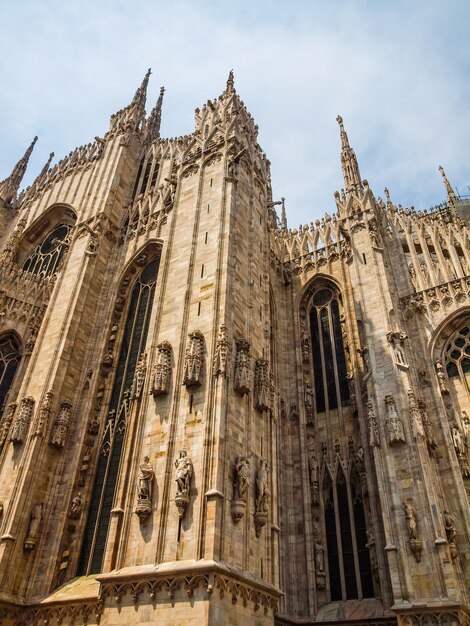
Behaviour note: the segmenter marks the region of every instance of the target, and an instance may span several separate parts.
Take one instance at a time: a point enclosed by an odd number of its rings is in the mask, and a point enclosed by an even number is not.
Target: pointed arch
[[[2,414],[7,403],[9,393],[12,387],[15,376],[21,359],[22,351],[22,344],[21,340],[15,331],[11,330],[0,334],[0,414]]]

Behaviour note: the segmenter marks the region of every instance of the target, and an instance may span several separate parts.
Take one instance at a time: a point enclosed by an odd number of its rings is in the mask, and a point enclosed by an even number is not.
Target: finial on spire
[[[39,182],[43,180],[46,176],[49,170],[51,162],[55,155],[55,153],[51,152],[47,161],[38,176],[35,182]]]
[[[445,186],[448,198],[449,205],[451,205],[451,207],[455,207],[455,205],[457,198],[455,193],[447,177],[443,167],[439,164],[439,170],[443,179],[444,185]]]
[[[27,149],[23,157],[18,161],[9,177],[0,183],[0,200],[2,200],[6,203],[10,203],[15,197],[17,193],[27,168],[28,162],[38,138],[36,135]]]
[[[281,228],[287,231],[287,219],[285,207],[285,198],[281,197]]]
[[[160,132],[161,118],[163,98],[165,90],[163,86],[160,89],[160,93],[156,104],[149,117],[147,121],[146,128],[146,140],[150,142],[160,137]]]
[[[227,80],[226,86],[226,90],[227,92],[231,92],[234,91],[234,75],[233,70],[234,69],[230,70]]]
[[[353,149],[350,147],[347,134],[344,128],[343,119],[339,114],[336,119],[340,128],[341,144],[342,148],[341,155],[341,162],[345,184],[346,190],[347,193],[363,191],[363,185],[357,160]]]

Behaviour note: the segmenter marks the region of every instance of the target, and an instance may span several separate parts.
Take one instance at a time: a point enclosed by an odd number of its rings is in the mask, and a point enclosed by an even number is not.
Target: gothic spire
[[[133,99],[130,106],[139,106],[139,105],[145,109],[145,105],[146,101],[148,84],[151,73],[151,68],[149,68],[139,88],[137,89]]]
[[[348,193],[360,191],[363,191],[363,187],[358,164],[354,151],[350,146],[347,134],[344,128],[342,117],[338,115],[336,119],[340,127],[340,132],[342,148],[341,153],[341,162],[346,191]]]
[[[110,130],[125,129],[134,131],[141,128],[141,126],[145,118],[145,108],[147,93],[147,88],[151,71],[149,68],[141,84],[137,90],[130,104],[111,116],[110,125]]]
[[[36,182],[41,182],[46,176],[50,168],[50,165],[56,153],[52,152],[51,152],[47,161],[36,179]]]
[[[287,231],[287,219],[285,207],[285,199],[283,196],[281,199],[281,228]]]
[[[159,97],[155,106],[148,118],[146,128],[146,136],[148,141],[152,141],[160,137],[160,132],[161,118],[163,98],[165,90],[163,86],[160,89]]]
[[[15,197],[17,193],[27,168],[28,162],[38,138],[36,135],[32,142],[21,159],[17,163],[9,177],[0,182],[0,199],[9,204]]]
[[[446,189],[448,200],[449,205],[454,208],[456,203],[457,199],[456,195],[448,179],[442,166],[440,164],[439,166],[439,170],[443,179],[444,185]]]

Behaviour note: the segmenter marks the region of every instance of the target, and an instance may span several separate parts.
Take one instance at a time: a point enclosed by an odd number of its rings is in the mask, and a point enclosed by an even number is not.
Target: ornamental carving
[[[427,411],[427,406],[425,402],[419,399],[418,405],[421,415],[421,419],[425,433],[427,443],[428,447],[432,450],[436,449],[438,445],[435,435],[433,426],[429,418]]]
[[[416,512],[412,504],[406,502],[402,504],[404,512],[410,541],[410,548],[417,562],[421,561],[422,543],[418,537],[418,528],[417,521]]]
[[[397,443],[406,442],[404,431],[403,424],[397,412],[394,398],[390,395],[385,396],[386,412],[386,420],[389,437],[389,443],[392,445]]]
[[[143,352],[140,356],[136,367],[132,384],[131,391],[131,400],[137,400],[141,398],[142,390],[144,384],[147,367],[147,353]]]
[[[250,345],[245,339],[236,340],[236,351],[234,381],[234,390],[239,394],[243,396],[251,390],[252,378],[250,350]]]
[[[184,449],[180,451],[178,459],[175,460],[176,474],[175,480],[177,485],[175,501],[178,511],[179,518],[182,519],[188,507],[190,500],[190,484],[193,473],[193,466],[191,460],[187,455],[187,451]]]
[[[1,449],[7,438],[13,419],[17,406],[17,402],[11,402],[7,407],[4,414],[1,419],[0,424],[0,449]]]
[[[369,400],[367,403],[367,415],[368,427],[369,443],[371,447],[380,447],[380,443],[378,427],[377,420],[374,409],[372,401]]]
[[[15,445],[24,443],[23,442],[26,438],[30,424],[34,403],[34,398],[31,396],[26,396],[20,403],[19,409],[13,422],[13,425],[10,437],[10,441]]]
[[[435,367],[436,375],[438,379],[439,388],[442,394],[449,394],[449,390],[447,381],[447,377],[444,371],[444,368],[441,359],[437,359],[435,362]]]
[[[67,439],[70,425],[72,403],[68,400],[63,400],[60,405],[60,407],[53,425],[50,438],[50,445],[60,449],[64,447]]]
[[[237,524],[244,515],[245,514],[247,498],[249,491],[251,473],[250,462],[246,457],[242,456],[236,459],[233,469],[233,499],[231,503],[231,512],[234,523]]]
[[[183,384],[187,387],[202,385],[203,369],[204,341],[203,335],[198,329],[189,334],[189,344],[186,351],[183,374]]]
[[[151,377],[151,386],[150,393],[155,397],[159,395],[167,394],[169,392],[171,379],[171,369],[172,347],[170,343],[165,341],[157,345],[157,354]]]
[[[262,412],[271,408],[271,379],[270,375],[269,364],[266,360],[258,359],[255,365],[254,390],[254,405],[256,409]]]
[[[79,519],[81,515],[83,502],[82,499],[80,491],[72,500],[69,511],[69,518],[74,519]]]
[[[47,428],[49,424],[49,421],[52,408],[53,394],[52,390],[49,390],[45,395],[43,400],[35,416],[33,421],[32,432],[32,437],[42,437],[44,432]]]
[[[260,463],[260,467],[257,474],[256,481],[256,489],[255,512],[254,519],[256,536],[259,537],[261,533],[262,528],[266,525],[267,521],[271,495],[268,482],[268,465],[267,461],[263,459]]]
[[[148,456],[145,456],[143,462],[139,467],[139,470],[137,478],[137,503],[135,511],[141,523],[145,523],[150,515],[152,510],[152,499],[154,475],[154,471]]]
[[[228,333],[226,325],[222,324],[219,330],[219,337],[216,346],[213,372],[214,376],[222,375],[223,377],[227,377],[230,365],[230,351],[228,337]]]
[[[422,414],[419,408],[414,392],[410,389],[408,390],[409,408],[409,417],[413,432],[416,438],[422,439],[422,440],[426,439],[425,431],[422,419]]]

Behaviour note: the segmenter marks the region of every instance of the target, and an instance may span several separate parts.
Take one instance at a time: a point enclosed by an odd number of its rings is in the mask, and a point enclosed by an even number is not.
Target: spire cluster
[[[363,191],[363,186],[356,156],[353,149],[350,146],[347,134],[344,128],[342,116],[338,115],[336,119],[339,125],[342,149],[341,152],[341,164],[343,173],[346,192],[349,194],[355,192]]]
[[[6,204],[10,204],[16,196],[26,171],[31,154],[38,139],[36,135],[23,156],[14,167],[12,172],[9,177],[8,177],[0,183],[0,201],[2,201]]]

